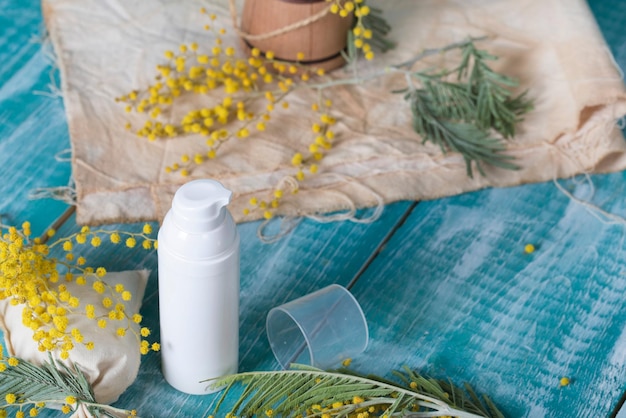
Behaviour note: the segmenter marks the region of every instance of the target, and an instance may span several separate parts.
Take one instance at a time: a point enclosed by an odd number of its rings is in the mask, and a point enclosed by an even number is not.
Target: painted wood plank
[[[624,28],[626,21],[626,3],[620,0],[598,1],[593,0],[588,2],[608,45],[617,65],[621,68],[623,78],[624,70],[626,67],[626,46]],[[613,412],[613,416],[619,414],[619,416],[626,417],[626,408],[622,405],[618,404]],[[626,397],[626,392],[622,394],[621,403]]]
[[[626,289],[625,224],[598,219],[596,213],[566,197],[552,182],[508,189],[490,190],[418,205],[402,228],[398,230],[385,249],[353,287],[353,292],[362,305],[369,322],[372,340],[368,351],[353,362],[357,369],[388,376],[390,370],[409,365],[437,377],[448,377],[457,383],[470,382],[479,390],[491,395],[508,417],[575,417],[608,416],[626,387],[626,313],[623,295]],[[590,198],[603,209],[622,217],[626,216],[624,173],[591,177],[592,184],[581,178],[562,182],[565,188],[581,198]],[[525,254],[524,247],[528,242],[538,247],[535,253]],[[559,378],[568,376],[573,384],[560,388]]]
[[[46,48],[39,42],[43,25],[38,1],[16,2],[9,0],[0,0],[0,88],[0,180],[0,214],[4,223],[31,221],[34,233],[40,233],[47,227],[67,208],[67,204],[53,200],[30,200],[28,196],[36,188],[68,185],[71,169],[69,162],[57,162],[55,155],[69,148],[69,138],[63,105],[61,97],[49,97],[50,85],[57,73],[52,64]]]
[[[268,311],[273,307],[333,283],[347,285],[398,222],[412,205],[409,201],[386,206],[381,219],[371,224],[356,224],[347,222],[323,224],[306,220],[300,223],[292,233],[276,243],[264,244],[257,237],[258,222],[238,225],[241,240],[240,371],[277,369],[279,365],[274,359],[265,335],[265,318]],[[175,391],[164,381],[160,371],[160,358],[158,354],[151,353],[143,358],[138,379],[122,396],[116,404],[121,407],[137,408],[141,416],[172,417],[193,417],[206,416],[217,395],[191,396]],[[146,325],[155,331],[154,338],[158,341],[158,293],[156,279],[156,252],[139,249],[125,249],[106,243],[97,248],[83,247],[79,253],[87,258],[89,265],[102,266],[111,271],[146,268],[152,270],[142,310]],[[72,217],[58,232],[59,236],[69,235],[79,229]],[[104,226],[103,229],[120,229],[136,232],[141,231],[141,225]],[[40,416],[56,416],[55,412],[45,411]]]

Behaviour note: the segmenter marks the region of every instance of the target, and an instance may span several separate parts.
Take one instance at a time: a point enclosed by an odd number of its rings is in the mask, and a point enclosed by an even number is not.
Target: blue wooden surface
[[[626,366],[626,312],[623,308],[623,295],[626,288],[626,262],[624,255],[625,225],[603,222],[564,195],[551,183],[509,189],[493,190],[420,204],[352,290],[361,300],[366,315],[377,319],[371,328],[372,340],[368,354],[356,361],[356,367],[383,373],[391,366],[397,368],[408,362],[434,376],[469,382],[496,398],[508,417],[528,416],[575,417],[608,416],[625,388]],[[625,193],[624,176],[620,174],[593,177],[597,190],[594,201],[606,210],[626,217],[626,209],[620,196]],[[578,195],[588,195],[590,183],[565,180],[564,185]],[[559,379],[566,375],[573,381],[569,387],[560,387]],[[538,247],[535,253],[525,254],[524,247],[528,242]],[[383,364],[371,360],[384,356],[388,360]]]
[[[276,369],[264,332],[265,315],[271,307],[332,283],[355,283],[352,290],[368,317],[371,336],[369,349],[353,361],[354,370],[390,377],[390,371],[406,364],[438,377],[449,377],[457,383],[469,381],[480,391],[487,392],[509,417],[582,417],[611,415],[626,388],[626,312],[622,298],[626,289],[625,224],[607,219],[569,199],[551,182],[506,189],[488,190],[414,205],[404,202],[386,206],[382,219],[371,225],[345,223],[321,224],[305,220],[285,239],[270,245],[261,243],[256,236],[258,222],[238,226],[242,237],[241,371]],[[40,42],[42,22],[38,1],[0,0],[0,177],[0,212],[5,223],[33,222],[35,232],[41,232],[67,209],[67,204],[51,200],[28,200],[28,193],[38,187],[66,185],[70,174],[70,164],[56,161],[54,155],[70,146],[62,101],[35,92],[50,90],[48,84],[57,74]],[[144,357],[137,382],[116,402],[119,407],[137,408],[142,416],[169,417],[205,417],[215,396],[186,396],[168,387],[159,372],[159,354],[152,353]],[[139,249],[120,251],[106,245],[84,252],[90,262],[114,270],[149,268],[153,271],[142,309],[147,325],[157,330],[156,252]],[[624,173],[615,173],[559,182],[571,193],[621,217],[626,217]],[[590,4],[619,65],[626,69],[626,1],[594,1]],[[77,231],[72,217],[60,229],[61,234]],[[525,254],[522,247],[529,242],[537,246],[535,254]],[[561,389],[558,382],[561,376],[570,376],[572,384]],[[41,416],[59,416],[59,412],[45,412]],[[121,227],[136,230],[139,224]]]
[[[53,200],[30,201],[28,194],[36,188],[67,185],[71,169],[69,163],[58,163],[54,156],[69,147],[69,135],[61,97],[53,98],[46,95],[52,93],[50,85],[58,74],[52,65],[50,45],[43,47],[43,24],[39,3],[34,1],[17,2],[9,0],[0,0],[0,158],[2,162],[1,174],[3,179],[0,183],[0,213],[3,221],[21,223],[27,218],[31,220],[34,232],[41,232],[53,222],[67,207],[64,203]]]

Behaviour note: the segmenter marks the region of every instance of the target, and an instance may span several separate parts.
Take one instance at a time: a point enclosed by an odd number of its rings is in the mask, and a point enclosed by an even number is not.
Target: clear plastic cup
[[[309,365],[322,369],[329,369],[346,359],[354,357],[365,350],[369,339],[366,319],[360,306],[352,294],[342,286],[334,284],[272,309],[267,316],[266,326],[269,343],[276,358],[283,368],[288,369],[292,363]]]

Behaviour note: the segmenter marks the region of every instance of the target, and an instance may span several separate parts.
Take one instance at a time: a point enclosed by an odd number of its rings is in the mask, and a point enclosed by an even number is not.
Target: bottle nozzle
[[[192,230],[199,229],[210,229],[222,223],[224,207],[228,205],[233,193],[217,181],[206,179],[192,181],[180,187],[173,198],[172,209],[173,220],[183,228]]]

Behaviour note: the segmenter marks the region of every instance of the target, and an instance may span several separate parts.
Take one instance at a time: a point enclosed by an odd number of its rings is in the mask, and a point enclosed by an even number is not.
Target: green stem
[[[425,49],[421,53],[410,59],[401,63],[393,65],[363,77],[356,77],[344,79],[339,79],[317,84],[309,84],[304,87],[321,90],[326,88],[344,85],[355,85],[362,84],[366,82],[388,74],[391,72],[396,72],[407,73],[403,68],[409,68],[414,64],[419,61],[430,56],[438,54],[455,49],[461,48],[473,42],[487,39],[487,36],[470,38],[464,41],[453,43],[440,48]]]
[[[421,53],[410,59],[406,61],[399,64],[392,66],[398,68],[406,67],[410,68],[414,64],[419,61],[430,56],[442,53],[447,51],[464,47],[471,43],[488,39],[487,35],[480,37],[471,37],[466,40],[450,44],[443,47],[439,48],[424,49]]]

